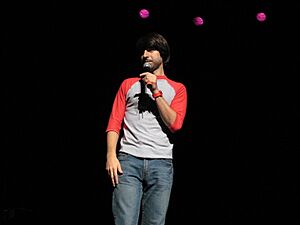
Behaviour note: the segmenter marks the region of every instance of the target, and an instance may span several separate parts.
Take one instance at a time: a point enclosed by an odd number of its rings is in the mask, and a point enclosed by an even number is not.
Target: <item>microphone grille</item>
[[[151,69],[151,64],[149,62],[145,62],[143,65],[143,69],[147,72],[149,72]]]

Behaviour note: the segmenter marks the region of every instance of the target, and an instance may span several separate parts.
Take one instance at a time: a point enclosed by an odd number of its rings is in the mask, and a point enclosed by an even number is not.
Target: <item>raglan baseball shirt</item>
[[[163,124],[158,112],[156,104],[151,92],[148,88],[145,87],[144,94],[148,100],[146,110],[141,111],[139,105],[142,101],[141,82],[140,78],[136,77],[128,78],[123,81],[118,90],[114,100],[106,131],[114,131],[120,134],[121,126],[123,130],[123,135],[120,140],[120,152],[124,152],[137,157],[150,158],[164,158],[171,159],[172,157],[173,144],[169,138],[168,132],[173,133],[182,128],[186,112],[187,104],[187,95],[186,88],[182,83],[174,81],[162,75],[157,75],[157,86],[162,92],[164,98],[167,102],[177,114],[175,122],[167,129],[165,124]]]

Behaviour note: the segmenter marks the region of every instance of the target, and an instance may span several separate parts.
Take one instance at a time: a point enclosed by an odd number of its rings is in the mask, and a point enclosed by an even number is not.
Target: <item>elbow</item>
[[[180,130],[182,126],[175,126],[171,125],[173,126],[169,127],[169,130],[173,133],[174,133]]]
[[[169,125],[169,130],[173,133],[177,132],[178,131],[182,128],[182,124],[184,124],[178,120],[175,120],[173,124],[172,123],[170,127]]]
[[[177,132],[177,131],[181,130],[182,126],[183,126],[184,116],[182,116],[179,114],[177,114],[175,119],[173,123],[169,126],[169,130],[173,133]]]

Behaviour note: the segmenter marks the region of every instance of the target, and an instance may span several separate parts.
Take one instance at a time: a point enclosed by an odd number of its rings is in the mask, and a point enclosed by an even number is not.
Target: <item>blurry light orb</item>
[[[202,18],[200,17],[194,17],[193,21],[196,26],[204,25],[203,24],[204,22]]]
[[[140,17],[144,19],[148,18],[150,14],[148,10],[146,9],[141,9],[139,12]]]
[[[258,21],[262,21],[261,22],[266,20],[266,14],[262,12],[258,13],[257,13],[256,17]]]

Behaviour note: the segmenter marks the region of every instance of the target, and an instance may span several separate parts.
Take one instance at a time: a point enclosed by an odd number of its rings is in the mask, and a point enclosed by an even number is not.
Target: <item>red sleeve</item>
[[[126,107],[126,99],[128,91],[133,84],[139,80],[139,78],[135,77],[133,78],[128,78],[123,81],[118,90],[115,97],[112,108],[108,123],[106,130],[106,132],[110,131],[114,131],[120,134],[120,132],[125,113]]]
[[[186,114],[187,104],[187,93],[186,88],[183,84],[177,83],[176,87],[175,85],[174,87],[176,91],[176,94],[170,106],[177,114],[176,118],[173,124],[171,125],[170,129],[173,133],[174,132],[178,131],[182,127],[184,119]]]
[[[126,88],[125,81],[123,81],[116,94],[113,104],[107,127],[106,132],[110,131],[114,131],[118,133],[119,135],[121,127],[125,112],[126,102],[126,95],[127,91]]]

